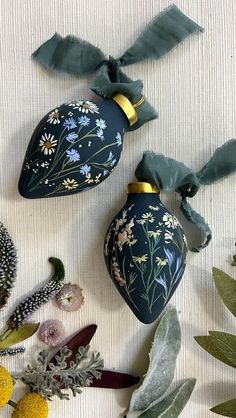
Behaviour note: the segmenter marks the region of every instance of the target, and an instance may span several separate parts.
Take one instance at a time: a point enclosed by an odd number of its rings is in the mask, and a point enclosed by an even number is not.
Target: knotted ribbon
[[[231,139],[216,150],[210,159],[200,171],[196,172],[182,163],[178,161],[160,154],[156,154],[151,151],[144,152],[142,160],[137,166],[135,174],[138,180],[143,181],[147,181],[156,185],[161,190],[177,192],[182,198],[180,208],[186,219],[197,226],[204,235],[204,240],[198,245],[190,250],[194,252],[198,252],[209,244],[212,236],[211,229],[202,216],[193,209],[186,198],[191,198],[196,195],[201,185],[210,185],[228,176],[236,171],[236,139]]]
[[[143,84],[141,80],[133,81],[122,72],[121,68],[148,59],[159,59],[180,43],[188,36],[195,32],[204,31],[201,27],[185,15],[173,4],[165,10],[159,15],[155,17],[138,37],[134,43],[120,58],[116,59],[112,57],[107,58],[105,54],[97,47],[88,42],[70,35],[63,38],[56,33],[53,37],[40,46],[32,55],[44,68],[61,71],[76,76],[83,76],[95,73],[100,69],[100,73],[91,86],[91,90],[103,98],[111,98],[114,94],[119,93],[126,95],[133,104],[138,103],[142,95]],[[138,122],[127,130],[133,130],[138,128],[145,123],[158,117],[154,108],[145,100],[136,109],[138,116]]]

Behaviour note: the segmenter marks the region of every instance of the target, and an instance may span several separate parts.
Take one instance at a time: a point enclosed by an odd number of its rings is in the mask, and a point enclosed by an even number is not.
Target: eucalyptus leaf
[[[236,335],[231,334],[223,332],[213,331],[209,331],[210,336],[214,344],[223,354],[233,365],[236,369]]]
[[[235,317],[236,317],[236,280],[235,280],[230,276],[221,270],[215,267],[213,267],[213,276],[215,283],[216,286],[220,296],[226,306]]]
[[[8,335],[3,341],[0,341],[0,349],[4,349],[8,348],[25,340],[31,337],[38,330],[40,323],[28,323],[23,325],[17,330],[12,330]]]
[[[187,379],[178,386],[172,393],[162,400],[155,403],[148,409],[142,413],[139,417],[142,418],[177,418],[183,410],[191,395],[193,390],[196,383],[196,379]]]
[[[138,410],[139,411],[145,410],[150,404],[162,396],[169,387],[173,379],[177,356],[179,352],[181,343],[181,332],[176,309],[173,307],[169,307],[166,312],[162,317],[157,328],[154,338],[154,341],[150,353],[150,361],[148,370],[141,386],[133,392],[130,404],[130,411]]]
[[[226,357],[225,356],[222,351],[218,349],[213,340],[211,337],[212,336],[197,336],[195,337],[194,337],[197,343],[206,351],[214,357],[224,363],[232,367],[235,367],[234,363],[233,363]]]
[[[212,408],[211,407],[211,411],[217,414],[222,415],[227,417],[236,418],[236,399],[232,399],[232,400],[227,401]]]

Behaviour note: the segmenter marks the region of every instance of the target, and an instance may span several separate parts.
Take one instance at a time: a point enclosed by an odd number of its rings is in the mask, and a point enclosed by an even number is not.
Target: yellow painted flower
[[[11,397],[13,390],[13,380],[10,374],[6,368],[2,366],[0,366],[0,408],[4,407],[7,404]]]
[[[48,416],[48,404],[46,400],[40,395],[36,393],[32,392],[34,393],[27,394],[22,397],[18,402],[16,407],[12,415],[12,418],[47,418]]]
[[[156,257],[156,262],[158,265],[159,266],[165,266],[167,263],[167,259],[165,259],[167,258],[163,259],[159,257]]]
[[[146,253],[145,255],[139,256],[133,256],[133,261],[138,263],[140,264],[147,261],[148,257],[148,256]]]

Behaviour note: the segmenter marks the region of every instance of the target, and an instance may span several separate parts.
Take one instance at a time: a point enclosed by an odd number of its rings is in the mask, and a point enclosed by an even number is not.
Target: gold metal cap
[[[127,97],[119,93],[116,93],[112,98],[121,108],[125,114],[129,122],[130,126],[133,126],[138,120],[138,116],[135,109],[132,104]]]
[[[150,183],[146,182],[134,182],[136,183],[132,183],[128,184],[127,188],[127,192],[128,194],[141,193],[154,193],[159,194],[160,192],[158,188],[154,185]]]

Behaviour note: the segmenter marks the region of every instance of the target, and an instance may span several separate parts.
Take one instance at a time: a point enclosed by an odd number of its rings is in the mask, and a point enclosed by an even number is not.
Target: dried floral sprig
[[[79,310],[84,303],[84,296],[83,298],[82,290],[78,284],[76,284],[66,283],[58,293],[55,298],[55,301],[60,310],[70,312]]]
[[[51,400],[53,396],[57,396],[61,399],[69,399],[69,394],[64,393],[61,388],[71,390],[73,397],[83,392],[80,388],[90,386],[94,379],[101,379],[101,372],[99,369],[103,368],[104,363],[100,356],[100,353],[92,353],[89,355],[90,346],[79,347],[75,361],[71,361],[68,368],[67,359],[72,355],[72,351],[70,351],[66,345],[60,349],[59,355],[57,355],[54,363],[48,362],[50,354],[50,351],[43,351],[39,353],[37,366],[28,366],[19,378],[30,388],[31,392],[36,392],[40,394],[47,400]]]
[[[22,354],[25,353],[26,349],[25,347],[21,347],[17,348],[9,348],[2,350],[0,350],[0,357],[3,357],[8,355],[10,356],[14,356],[18,354]]]
[[[5,334],[6,336],[9,331],[13,329],[17,329],[28,320],[33,313],[50,300],[54,298],[61,288],[62,288],[65,275],[64,267],[62,261],[56,258],[52,257],[48,259],[54,268],[54,274],[51,280],[47,284],[37,291],[32,295],[28,297],[22,302],[18,305],[10,317],[7,322],[8,329]]]
[[[5,306],[9,297],[11,293],[12,288],[14,287],[16,276],[17,262],[16,249],[11,237],[8,232],[4,226],[0,221],[0,309]]]

